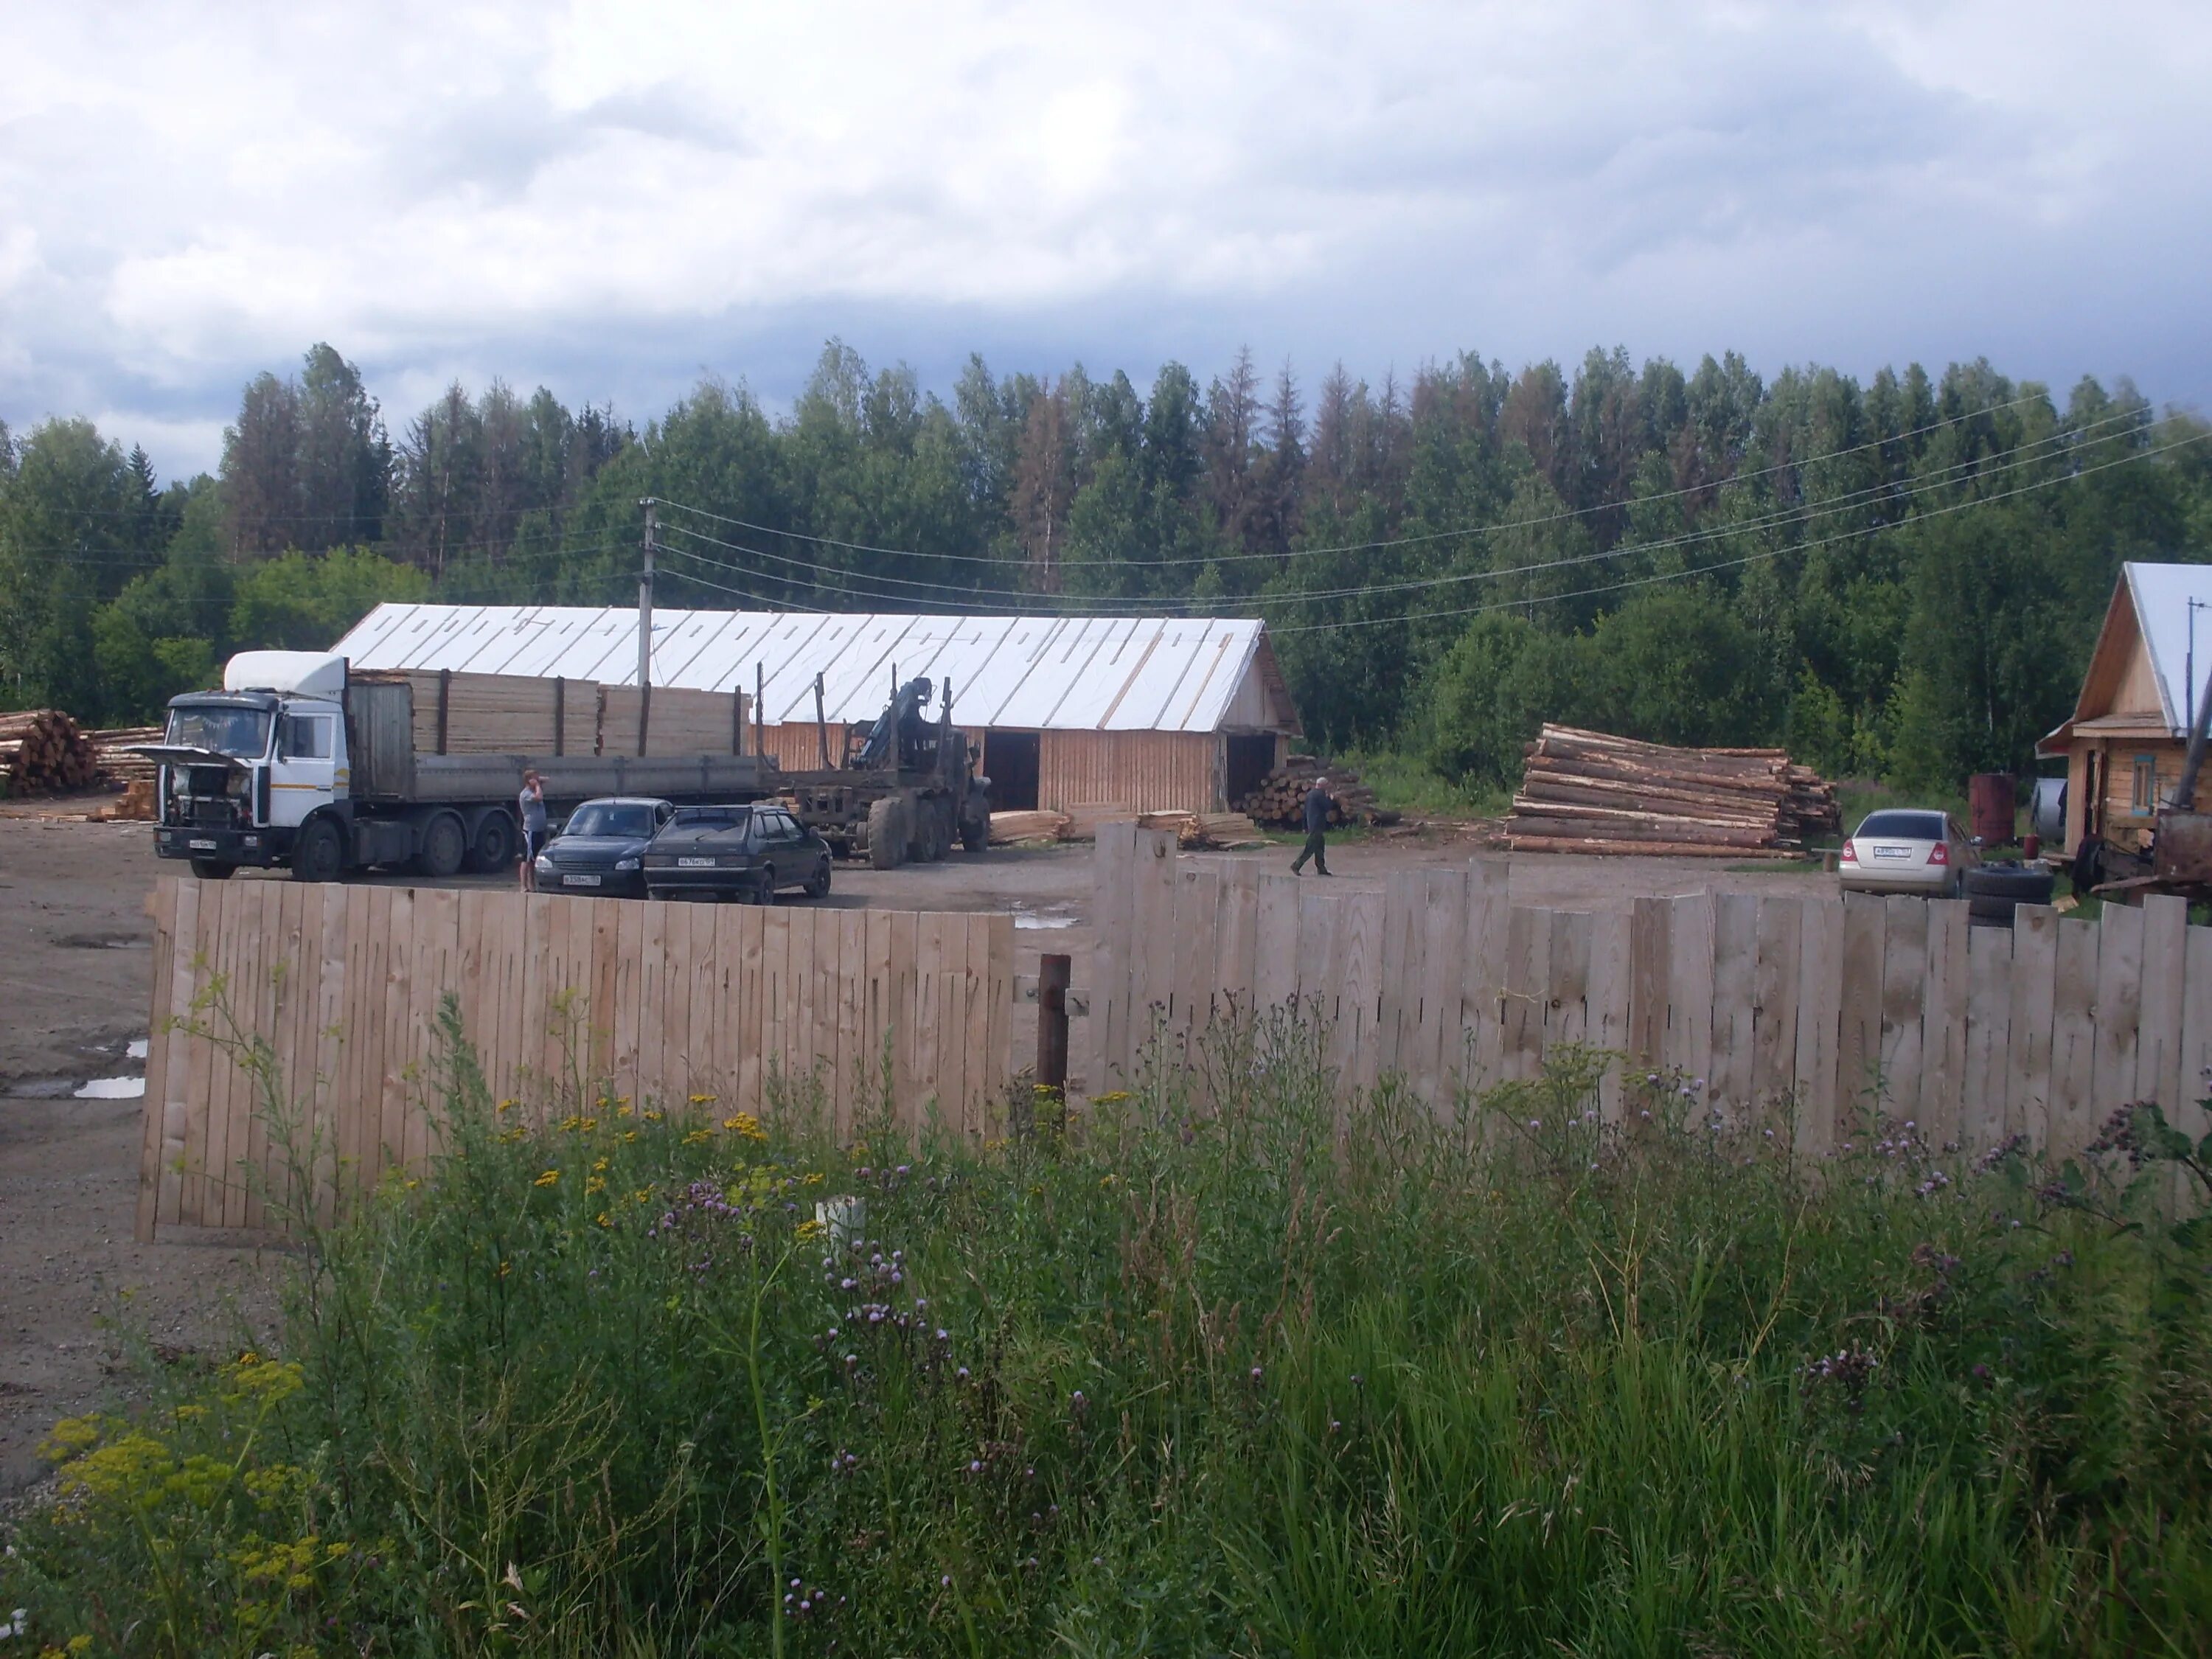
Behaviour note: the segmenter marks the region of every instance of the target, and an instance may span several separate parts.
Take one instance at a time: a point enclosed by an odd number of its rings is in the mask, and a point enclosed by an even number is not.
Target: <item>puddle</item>
[[[52,943],[62,948],[130,950],[136,949],[150,949],[150,939],[144,937],[127,934],[103,934],[81,933],[57,937]]]
[[[1018,905],[1011,908],[1016,929],[1053,929],[1070,927],[1076,925],[1076,919],[1073,915],[1053,912],[1037,912]]]
[[[127,1046],[125,1058],[143,1060],[149,1056],[149,1038],[141,1037],[131,1041]]]
[[[4,1091],[9,1097],[19,1099],[46,1100],[70,1098],[79,1086],[74,1079],[65,1078],[23,1079],[6,1085]]]
[[[90,1079],[76,1088],[70,1097],[82,1099],[129,1099],[143,1097],[147,1079],[142,1075]]]

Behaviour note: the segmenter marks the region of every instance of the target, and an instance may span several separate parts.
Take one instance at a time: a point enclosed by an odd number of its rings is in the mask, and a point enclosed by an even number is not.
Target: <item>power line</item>
[[[2048,403],[2047,393],[2036,392],[1842,449],[1785,461],[1704,484],[1487,526],[1464,526],[1408,536],[1277,552],[1239,553],[1134,562],[1151,568],[1272,561],[1383,550],[1543,526],[1638,506],[1663,502],[1721,489],[1795,469],[1798,471],[1888,446],[2033,403]],[[902,557],[969,563],[1000,563],[989,555],[933,552],[860,543],[772,526],[665,500],[662,504],[714,521],[758,532],[856,551]],[[2118,422],[2143,424],[2148,411],[2130,408],[2076,429],[2062,428],[2039,442],[2061,441]]]
[[[1257,603],[1313,604],[1502,580],[1699,545],[1796,524],[1809,525],[1877,501],[1909,504],[1960,483],[1996,478],[2045,459],[2032,453],[2061,436],[2051,434],[1996,455],[1957,463],[1903,485],[1879,484],[1821,501],[1776,510],[1750,520],[1711,524],[1656,541],[1618,544],[1611,549],[1519,565],[1325,589],[1176,599],[1171,605],[1178,611],[1244,608]],[[917,604],[908,592],[888,592],[889,587],[946,597],[980,614],[1031,614],[1041,610],[1035,599],[1059,598],[1003,588],[969,587],[858,571],[772,553],[676,524],[665,527],[734,552],[809,573],[816,581],[855,598]],[[1101,594],[1083,601],[1093,613],[1157,615],[1160,600]],[[690,550],[678,549],[687,556],[735,572],[744,569]],[[764,574],[765,580],[791,583],[796,579]],[[1798,542],[1777,552],[1820,544]],[[992,605],[992,599],[1033,602]],[[1891,526],[1867,526],[1863,534]],[[1731,561],[1704,568],[1730,568]]]
[[[1400,623],[1473,616],[1554,603],[1695,577],[1852,539],[1859,532],[1846,532],[1810,542],[1764,550],[1735,559],[1681,571],[1656,574],[1571,592],[1522,598],[1474,606],[1379,617],[1270,627],[1270,633],[1284,635],[1337,630]],[[1991,495],[1977,497],[1926,510],[1907,522],[1915,523],[2067,483],[2104,470],[2142,461],[2212,439],[2212,430],[2205,430],[2149,450],[2139,451],[2052,478],[2044,479]]]

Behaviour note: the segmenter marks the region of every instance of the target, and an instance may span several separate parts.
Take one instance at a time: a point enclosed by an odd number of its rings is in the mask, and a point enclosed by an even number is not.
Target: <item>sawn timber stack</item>
[[[1812,836],[1839,831],[1840,816],[1832,786],[1779,750],[1679,748],[1547,724],[1527,750],[1523,781],[1498,843],[1509,850],[1736,857],[1759,853],[1801,851]]]

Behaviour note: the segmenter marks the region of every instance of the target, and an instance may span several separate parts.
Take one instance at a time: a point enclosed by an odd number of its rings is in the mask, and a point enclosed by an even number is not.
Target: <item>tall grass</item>
[[[1226,1021],[1133,1093],[985,1149],[897,1133],[884,1103],[841,1146],[808,1088],[782,1088],[765,1124],[695,1102],[637,1103],[570,1085],[539,1127],[528,1107],[490,1100],[467,1048],[448,1030],[439,1154],[308,1237],[279,1356],[246,1356],[162,1389],[139,1415],[63,1425],[60,1498],[20,1528],[0,1586],[42,1642],[99,1653],[1008,1654],[1138,1655],[2204,1653],[2212,1637],[2212,1391],[2203,1231],[2160,1218],[2182,1143],[2149,1111],[2117,1121],[2096,1160],[2055,1173],[2009,1152],[1971,1168],[1875,1110],[1832,1158],[1793,1158],[1786,1103],[1747,1122],[1707,1111],[1693,1079],[1637,1076],[1613,1122],[1596,1106],[1604,1056],[1581,1054],[1434,1116],[1394,1087],[1347,1097],[1326,1072],[1318,1030],[1285,1015]],[[815,1219],[827,1196],[862,1199],[866,1219],[848,1234]]]

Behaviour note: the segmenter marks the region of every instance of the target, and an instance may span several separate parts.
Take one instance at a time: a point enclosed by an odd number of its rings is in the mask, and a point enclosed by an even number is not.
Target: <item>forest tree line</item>
[[[996,376],[975,357],[946,398],[832,341],[788,414],[773,416],[745,387],[711,380],[641,428],[604,408],[457,386],[394,429],[353,367],[327,344],[246,386],[216,473],[163,483],[145,456],[77,418],[0,434],[0,700],[112,724],[151,718],[167,696],[213,683],[227,654],[255,646],[325,647],[380,599],[603,605],[635,599],[645,497],[657,498],[659,603],[712,608],[1260,615],[1267,619],[1308,732],[1321,748],[1396,749],[1453,781],[1490,786],[1517,778],[1522,743],[1547,718],[1671,742],[1784,744],[1828,773],[1947,787],[1974,770],[2032,770],[2033,740],[2065,717],[2122,562],[2204,559],[2212,547],[2212,428],[2087,378],[2059,400],[1983,362],[1854,378],[1814,366],[1763,378],[1733,352],[1693,369],[1594,349],[1570,373],[1549,361],[1510,373],[1470,353],[1398,379],[1263,377],[1247,354],[1206,384],[1170,362],[1142,390],[1126,374]]]

